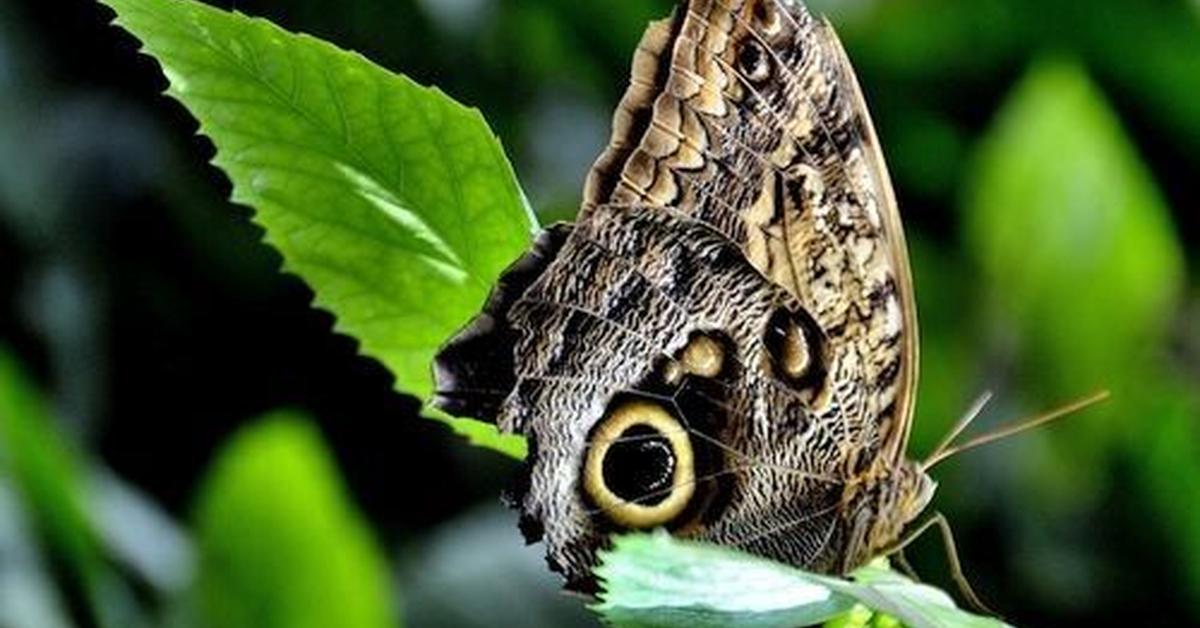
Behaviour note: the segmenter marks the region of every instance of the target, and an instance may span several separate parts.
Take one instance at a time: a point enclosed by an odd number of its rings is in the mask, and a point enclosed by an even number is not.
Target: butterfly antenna
[[[1108,398],[1111,393],[1107,390],[1100,390],[1080,399],[1043,414],[1023,419],[1012,424],[974,438],[962,444],[952,447],[943,444],[953,439],[974,417],[969,412],[946,440],[922,464],[922,469],[927,471],[940,462],[955,455],[978,447],[1046,424],[1098,403]],[[980,398],[985,399],[988,395]]]
[[[931,460],[939,457],[951,444],[980,414],[993,397],[993,393],[989,390],[980,395],[968,408],[942,440],[938,444],[933,451],[926,459]]]

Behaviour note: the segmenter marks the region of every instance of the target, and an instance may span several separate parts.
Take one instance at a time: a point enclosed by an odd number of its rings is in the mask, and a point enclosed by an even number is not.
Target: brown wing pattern
[[[650,25],[635,55],[630,86],[615,114],[613,139],[589,175],[577,224],[552,227],[500,281],[481,314],[440,352],[435,365],[439,406],[455,414],[495,420],[502,430],[526,434],[532,450],[513,496],[528,540],[545,539],[548,559],[575,587],[589,588],[596,554],[614,530],[662,526],[681,534],[730,545],[815,570],[841,572],[859,564],[895,531],[879,516],[894,493],[879,489],[901,462],[915,384],[916,330],[904,240],[888,178],[857,84],[831,28],[798,5],[779,0],[689,0],[670,19]]]
[[[603,204],[637,204],[672,207],[722,233],[741,247],[749,261],[764,275],[794,295],[820,325],[833,347],[853,351],[861,360],[861,373],[854,375],[867,398],[870,416],[879,426],[879,441],[864,444],[893,465],[904,455],[916,378],[916,324],[906,248],[890,182],[858,84],[831,26],[813,17],[802,5],[784,0],[693,0],[680,7],[672,19],[651,24],[636,52],[629,87],[615,114],[612,140],[587,178],[581,221]]]

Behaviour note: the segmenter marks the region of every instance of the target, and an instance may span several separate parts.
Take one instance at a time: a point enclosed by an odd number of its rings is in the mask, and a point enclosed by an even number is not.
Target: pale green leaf
[[[387,562],[349,499],[317,431],[308,423],[287,415],[275,415],[238,433],[219,455],[204,482],[196,509],[199,561],[195,608],[205,625],[232,628],[382,628],[395,625],[396,615]]]
[[[700,626],[783,628],[818,624],[837,617],[831,625],[840,626],[893,625],[892,620],[880,618],[878,622],[855,605],[892,616],[914,628],[998,628],[1006,625],[997,620],[976,616],[957,609],[949,596],[937,589],[911,581],[880,566],[870,566],[855,573],[851,581],[810,573],[723,547],[679,540],[661,531],[651,534],[634,534],[615,538],[613,549],[604,553],[595,573],[602,583],[601,602],[593,608],[614,625],[664,628]]]
[[[361,56],[308,36],[290,33],[264,20],[222,11],[191,0],[105,0],[117,13],[116,23],[138,37],[169,79],[167,93],[183,103],[218,148],[213,162],[233,180],[232,200],[252,207],[269,243],[282,253],[285,269],[300,275],[316,292],[316,303],[337,315],[337,329],[358,339],[365,353],[381,361],[395,375],[398,388],[425,399],[431,392],[430,362],[438,346],[477,312],[499,272],[526,248],[535,222],[502,149],[478,111],[461,106],[441,92],[382,69]],[[502,436],[483,424],[457,421],[450,423],[479,442],[516,456],[525,447],[520,438]]]
[[[831,579],[829,585],[831,589],[854,598],[859,602],[877,613],[898,619],[905,625],[915,628],[996,628],[1007,625],[997,619],[970,614],[957,608],[949,595],[931,586],[917,583],[874,562],[854,572],[851,581]]]

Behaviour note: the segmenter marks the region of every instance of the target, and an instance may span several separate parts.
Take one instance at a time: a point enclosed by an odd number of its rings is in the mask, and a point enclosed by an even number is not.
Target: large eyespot
[[[630,400],[620,404],[603,419],[593,432],[584,467],[584,489],[588,495],[616,525],[638,529],[662,525],[677,517],[687,506],[695,490],[694,452],[686,430],[675,417],[658,404],[643,400]]]

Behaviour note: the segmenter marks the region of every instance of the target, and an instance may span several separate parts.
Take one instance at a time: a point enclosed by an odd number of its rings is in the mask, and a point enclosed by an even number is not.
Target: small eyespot
[[[782,307],[769,320],[764,337],[764,341],[771,359],[771,364],[776,375],[797,388],[808,388],[820,382],[824,376],[824,366],[822,362],[822,335],[816,323],[802,310],[794,313]]]
[[[771,63],[767,53],[758,41],[751,39],[744,40],[738,50],[737,57],[738,68],[748,81],[755,83],[760,83],[767,80],[771,74]]]
[[[618,526],[636,529],[650,528],[668,523],[685,510],[695,490],[694,452],[687,432],[675,417],[657,403],[643,400],[632,400],[621,403],[601,421],[591,437],[584,467],[584,489],[589,498]]]
[[[708,378],[716,377],[722,370],[724,366],[725,352],[721,344],[709,335],[699,334],[691,338],[680,354],[680,362],[687,373]]]
[[[709,379],[719,377],[725,368],[726,348],[720,339],[706,333],[695,333],[689,339],[686,345],[677,353],[675,358],[664,363],[661,370],[663,379],[668,385],[678,385],[686,374]]]
[[[806,373],[811,362],[811,356],[809,352],[808,344],[802,329],[795,325],[789,325],[784,332],[781,343],[780,354],[780,364],[786,374],[792,378],[800,378]]]

